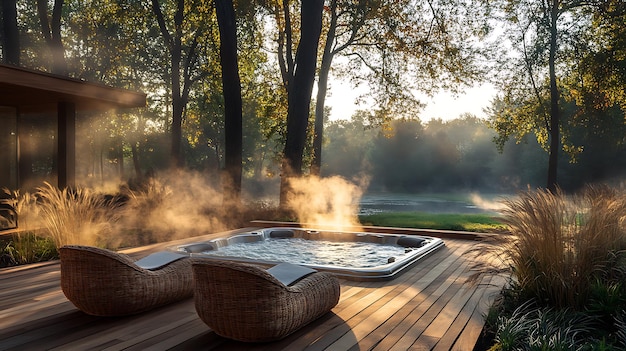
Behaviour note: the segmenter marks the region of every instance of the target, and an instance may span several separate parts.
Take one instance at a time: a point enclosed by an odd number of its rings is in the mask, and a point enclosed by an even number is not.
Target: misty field
[[[384,193],[367,194],[362,197],[359,208],[359,222],[363,225],[429,229],[451,230],[481,232],[501,232],[506,231],[506,227],[501,221],[499,212],[502,207],[502,201],[511,195],[497,194],[482,195],[463,193],[441,193],[419,194]]]

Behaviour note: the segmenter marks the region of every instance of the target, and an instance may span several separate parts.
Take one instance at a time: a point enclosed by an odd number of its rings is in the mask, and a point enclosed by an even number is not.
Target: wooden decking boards
[[[232,341],[216,335],[200,320],[195,311],[193,298],[133,316],[114,318],[93,317],[78,311],[63,295],[59,283],[60,275],[58,261],[11,268],[0,269],[0,350],[269,350],[472,350],[484,325],[483,316],[505,282],[501,279],[486,277],[479,285],[467,285],[466,280],[470,274],[471,258],[463,253],[475,245],[475,240],[445,239],[446,246],[424,259],[405,273],[391,281],[371,282],[341,281],[341,298],[339,304],[329,313],[288,337],[275,343],[251,344]],[[171,242],[129,250],[125,252],[140,257],[175,243]],[[225,236],[221,233],[202,238]]]

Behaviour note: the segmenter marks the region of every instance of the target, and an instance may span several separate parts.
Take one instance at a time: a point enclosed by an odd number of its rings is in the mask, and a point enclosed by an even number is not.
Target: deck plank
[[[440,262],[437,268],[430,271],[418,284],[432,283],[421,289],[419,294],[413,298],[400,310],[393,317],[388,324],[380,325],[384,328],[377,332],[383,336],[374,347],[375,350],[388,350],[404,336],[414,324],[416,324],[425,311],[436,299],[452,282],[452,278],[460,274],[465,270],[464,261],[459,259],[460,255],[453,252],[446,258]]]
[[[366,319],[355,324],[352,331],[361,346],[369,346],[362,342],[372,331],[377,329],[419,295],[429,286],[439,278],[446,270],[441,271],[434,269],[429,272],[439,272],[442,274],[428,274],[420,280],[411,280],[406,283],[401,291],[394,295],[389,297],[389,301],[385,304],[381,306],[376,310],[368,314]],[[338,349],[343,349],[344,340],[339,339],[332,346],[337,345]],[[437,268],[445,267],[445,264],[440,264]],[[377,343],[375,336],[373,342]],[[451,265],[448,268],[457,266]]]
[[[355,340],[354,334],[349,332],[353,331],[353,326],[357,326],[372,313],[381,310],[391,300],[404,291],[420,278],[424,284],[433,280],[424,277],[432,276],[435,277],[440,269],[444,265],[433,257],[430,257],[419,264],[421,269],[405,273],[405,274],[382,286],[372,288],[366,291],[367,295],[360,297],[358,301],[361,305],[356,307],[359,312],[354,315],[349,312],[336,310],[336,312],[343,322],[325,334],[323,338],[315,341],[314,347],[310,347],[311,350],[321,350],[329,347],[332,348],[342,349],[343,345],[333,345],[337,340],[341,340],[341,343],[345,343],[346,339]],[[290,346],[297,350],[301,345],[295,344]],[[438,253],[440,255],[447,255],[445,249]],[[369,304],[370,299],[375,299],[375,303]],[[403,305],[396,305],[396,308],[401,308]],[[364,308],[363,302],[368,306]],[[306,341],[303,339],[298,342]]]
[[[60,268],[57,261],[25,266],[0,269],[0,350],[196,350],[257,350],[262,351],[285,350],[471,350],[476,342],[484,323],[484,316],[496,293],[500,291],[506,281],[495,278],[486,278],[478,285],[469,285],[464,282],[469,275],[470,258],[463,253],[474,246],[473,240],[445,239],[446,246],[427,257],[392,281],[350,281],[341,279],[341,296],[339,304],[329,313],[284,339],[269,343],[245,343],[228,340],[217,335],[197,317],[193,300],[189,299],[134,316],[111,318],[89,316],[77,310],[65,297],[60,288]],[[184,241],[185,240],[126,250],[125,252],[136,258]],[[224,236],[224,232],[205,236],[201,239]]]

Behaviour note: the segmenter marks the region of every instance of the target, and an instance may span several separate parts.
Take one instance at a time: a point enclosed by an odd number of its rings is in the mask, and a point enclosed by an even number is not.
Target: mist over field
[[[369,185],[366,192],[416,193],[513,193],[530,188],[545,187],[548,155],[532,136],[519,141],[509,140],[500,153],[493,140],[496,134],[484,120],[473,117],[466,117],[446,122],[435,120],[425,123],[415,120],[397,120],[392,122],[390,128],[386,130],[365,125],[362,121],[338,121],[329,123],[326,129],[322,174],[327,175],[339,175],[349,179],[358,174],[369,174]],[[572,159],[563,152],[559,165],[559,186],[565,190],[576,191],[586,184],[605,183],[619,187],[625,170],[624,162],[620,162],[626,154],[626,147],[605,148],[603,143],[595,143],[582,137],[575,141],[586,146],[584,152]]]

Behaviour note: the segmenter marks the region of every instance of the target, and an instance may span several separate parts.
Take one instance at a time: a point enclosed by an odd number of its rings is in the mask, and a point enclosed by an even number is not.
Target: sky
[[[440,118],[445,121],[458,118],[461,114],[470,113],[480,118],[486,118],[483,109],[489,106],[491,99],[495,96],[496,90],[492,85],[486,84],[468,89],[463,93],[456,97],[449,93],[442,92],[431,98],[424,96],[423,101],[426,105],[419,118],[424,122],[428,122],[432,119]],[[358,106],[353,104],[359,92],[351,88],[348,83],[344,83],[340,81],[334,81],[330,83],[330,93],[326,100],[326,106],[332,107],[330,120],[349,119],[356,110],[361,109],[368,109],[367,105]]]

